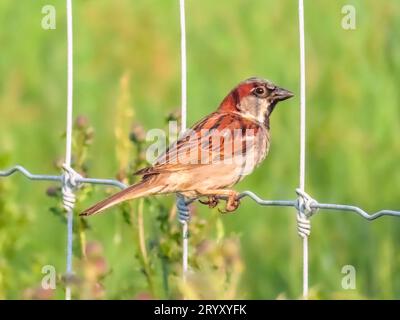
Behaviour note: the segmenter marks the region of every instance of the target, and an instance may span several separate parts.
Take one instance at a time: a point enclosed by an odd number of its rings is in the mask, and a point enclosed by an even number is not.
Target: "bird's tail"
[[[145,196],[151,195],[161,191],[165,187],[160,183],[154,183],[153,179],[151,179],[142,181],[123,190],[101,201],[89,208],[83,211],[79,216],[88,216],[96,214],[110,207],[127,200],[130,200]]]

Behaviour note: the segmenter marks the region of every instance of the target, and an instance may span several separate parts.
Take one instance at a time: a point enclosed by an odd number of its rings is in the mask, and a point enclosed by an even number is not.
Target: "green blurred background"
[[[306,190],[321,202],[354,204],[372,212],[383,208],[400,209],[399,191],[400,183],[400,2],[396,0],[338,0],[305,1],[307,83],[307,163]],[[77,0],[73,2],[74,20],[74,114],[86,116],[96,132],[88,154],[91,177],[114,178],[118,170],[118,161],[115,155],[116,135],[116,109],[121,97],[121,79],[128,78],[129,106],[132,121],[140,122],[146,129],[164,128],[166,116],[180,107],[180,58],[179,9],[177,0]],[[256,75],[271,79],[276,83],[295,92],[297,97],[279,105],[272,118],[272,143],[270,155],[254,173],[238,185],[237,190],[249,189],[267,199],[294,199],[298,183],[299,137],[299,65],[297,1],[247,0],[212,1],[187,0],[188,94],[188,119],[189,125],[215,109],[227,92],[242,79]],[[19,163],[35,173],[58,173],[53,161],[63,157],[66,107],[66,26],[64,1],[1,0],[0,5],[0,170]],[[385,217],[370,223],[353,214],[320,212],[312,220],[312,233],[310,239],[310,285],[313,298],[400,298],[400,219]],[[46,196],[47,183],[30,182],[19,175],[0,180],[0,299],[31,298],[30,290],[40,285],[42,265],[54,265],[61,274],[65,269],[65,225],[48,210],[56,201]],[[223,237],[239,236],[241,259],[244,267],[235,297],[256,299],[299,298],[301,294],[302,248],[296,229],[294,209],[260,207],[249,199],[245,199],[236,214],[219,216],[215,210],[200,208],[200,216],[223,229]],[[91,218],[86,238],[101,245],[110,271],[102,281],[105,289],[104,298],[128,299],[148,291],[132,245],[135,240],[120,213],[110,213]],[[347,4],[355,5],[357,15],[357,29],[346,31],[341,26],[341,7]],[[53,3],[57,13],[56,31],[41,29],[42,6]],[[341,285],[343,265],[354,265],[356,272],[356,290],[344,290]],[[85,201],[81,208],[103,197],[105,188],[98,187]],[[149,233],[156,232],[155,212],[145,215],[145,225]],[[53,298],[62,298],[62,289],[58,289]],[[166,204],[172,205],[173,197],[165,197]],[[214,237],[214,234],[202,233],[201,238]],[[79,258],[74,263],[79,270]]]

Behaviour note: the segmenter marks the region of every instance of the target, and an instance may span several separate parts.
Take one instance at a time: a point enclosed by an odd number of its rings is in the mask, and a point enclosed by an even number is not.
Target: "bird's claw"
[[[208,196],[208,200],[206,201],[199,200],[200,203],[204,204],[209,206],[209,208],[213,208],[217,206],[219,202],[219,199],[215,196]]]
[[[240,200],[237,198],[237,194],[232,194],[227,200],[225,210],[222,210],[218,209],[220,213],[228,213],[233,212],[238,208],[240,204]]]

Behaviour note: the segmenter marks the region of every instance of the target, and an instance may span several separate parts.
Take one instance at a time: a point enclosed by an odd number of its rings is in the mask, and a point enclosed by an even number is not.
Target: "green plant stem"
[[[137,219],[137,226],[133,223],[135,233],[138,239],[139,253],[139,259],[143,269],[151,294],[155,297],[155,290],[153,278],[150,265],[146,247],[145,240],[145,233],[143,217],[144,200],[140,198],[138,207],[136,221]],[[134,221],[134,219],[131,220]]]
[[[141,199],[139,200],[138,213],[137,219],[138,225],[138,232],[140,249],[145,265],[148,266],[149,264],[146,246],[145,243],[145,239],[144,232],[145,232],[144,228],[143,213],[144,201],[145,200]]]
[[[80,242],[81,254],[84,259],[86,259],[86,245],[87,241],[86,236],[84,223],[82,218],[80,218],[79,221],[79,236]]]

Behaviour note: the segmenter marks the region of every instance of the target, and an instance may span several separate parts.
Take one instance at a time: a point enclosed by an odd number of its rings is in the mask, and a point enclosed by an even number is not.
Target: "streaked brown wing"
[[[163,172],[170,172],[190,169],[194,167],[205,166],[216,161],[225,159],[241,153],[245,153],[247,148],[251,147],[254,142],[254,137],[261,128],[260,125],[235,113],[222,113],[214,112],[197,123],[180,138],[174,143],[158,158],[153,166],[140,170],[135,174],[144,175],[151,175]]]

